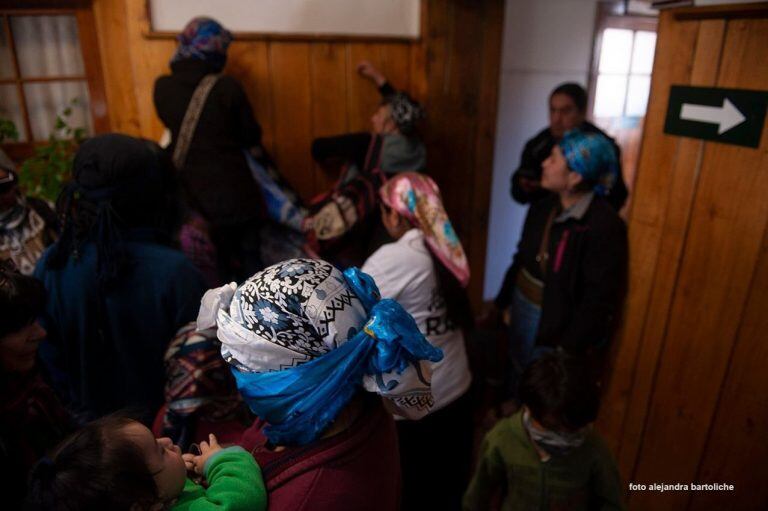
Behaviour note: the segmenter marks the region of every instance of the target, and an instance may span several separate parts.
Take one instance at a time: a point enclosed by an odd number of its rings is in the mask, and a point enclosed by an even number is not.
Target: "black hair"
[[[563,94],[571,98],[580,113],[585,113],[587,108],[587,92],[582,86],[574,82],[567,82],[559,85],[550,93],[550,98],[557,94]]]
[[[141,447],[118,432],[135,421],[125,416],[111,415],[91,423],[72,435],[61,444],[50,458],[44,458],[32,470],[26,506],[27,510],[66,511],[129,511],[133,509],[148,509],[160,500],[159,491],[152,474],[147,466]]]
[[[544,355],[530,364],[524,371],[520,384],[519,395],[523,404],[527,406],[533,417],[547,427],[568,429],[574,431],[583,427],[596,419],[599,407],[599,394],[596,383],[589,370],[589,366],[585,360],[571,356],[559,350]]]
[[[0,318],[0,338],[15,332],[32,323],[43,311],[46,301],[46,292],[43,284],[38,279],[20,274],[10,267],[10,262],[0,265]]]
[[[63,221],[63,230],[60,238],[52,247],[46,263],[48,268],[61,269],[72,256],[77,257],[80,247],[87,241],[94,241],[97,247],[97,278],[100,288],[107,288],[131,267],[131,262],[123,241],[125,230],[139,227],[152,228],[165,239],[157,240],[170,242],[172,228],[179,222],[169,221],[169,190],[175,190],[173,175],[161,150],[152,142],[118,134],[105,134],[84,141],[76,154],[73,166],[73,182],[67,185],[57,200],[57,210]]]

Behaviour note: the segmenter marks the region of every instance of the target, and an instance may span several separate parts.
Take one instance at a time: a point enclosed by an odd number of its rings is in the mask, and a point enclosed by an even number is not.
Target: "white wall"
[[[510,175],[518,167],[524,143],[547,125],[548,112],[547,99],[552,89],[562,82],[574,81],[586,86],[588,76],[597,0],[507,0],[506,5],[493,178],[492,183],[484,294],[485,299],[492,299],[496,294],[516,248],[527,208],[514,202],[510,194]]]

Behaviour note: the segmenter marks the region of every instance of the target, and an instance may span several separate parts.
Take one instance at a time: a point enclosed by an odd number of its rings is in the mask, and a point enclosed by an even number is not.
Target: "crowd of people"
[[[611,454],[591,426],[597,417],[610,340],[623,300],[627,255],[625,226],[617,212],[626,198],[617,144],[586,119],[586,92],[577,84],[562,84],[550,95],[550,126],[526,144],[520,168],[512,175],[512,198],[530,205],[519,245],[493,307],[506,349],[503,391],[493,396],[507,407],[479,444],[485,375],[471,363],[476,320],[465,289],[471,277],[467,257],[446,211],[418,131],[424,108],[367,61],[357,71],[382,93],[368,132],[318,138],[310,148],[316,163],[339,176],[333,188],[304,204],[261,144],[261,130],[240,82],[222,73],[232,35],[212,18],[196,18],[182,31],[169,75],[157,79],[154,96],[157,113],[171,135],[168,147],[120,134],[97,135],[82,143],[55,208],[23,194],[13,168],[0,168],[0,453],[5,499],[10,509],[91,510],[196,510],[623,509],[620,478]]]

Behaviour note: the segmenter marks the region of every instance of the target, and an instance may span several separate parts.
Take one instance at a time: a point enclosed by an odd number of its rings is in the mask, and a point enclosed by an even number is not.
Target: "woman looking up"
[[[514,397],[518,379],[526,365],[539,354],[559,346],[572,354],[589,356],[598,377],[602,360],[617,314],[620,310],[627,263],[627,242],[625,225],[614,209],[603,196],[606,192],[605,182],[612,180],[618,168],[615,151],[607,138],[599,134],[572,130],[555,146],[543,164],[542,187],[554,193],[532,204],[527,215],[518,248],[496,300],[497,307],[504,311],[510,328],[509,352],[512,369],[509,374],[509,393]]]

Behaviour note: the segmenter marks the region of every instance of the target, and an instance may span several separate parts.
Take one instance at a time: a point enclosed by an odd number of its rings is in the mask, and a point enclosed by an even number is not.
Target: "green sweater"
[[[207,489],[187,478],[182,494],[171,509],[175,511],[207,511],[211,510],[232,511],[262,511],[266,509],[267,496],[265,486],[261,475],[261,471],[251,454],[239,447],[235,446],[223,449],[208,459],[204,467],[205,477],[208,482]]]
[[[485,437],[482,444],[478,466],[463,499],[464,511],[488,510],[494,494],[499,493],[503,496],[502,510],[539,510],[546,511],[564,509],[571,511],[588,510],[623,510],[620,478],[614,461],[607,447],[595,432],[590,432],[582,445],[564,456],[552,457],[546,462],[542,462],[522,423],[522,412],[501,420]]]

